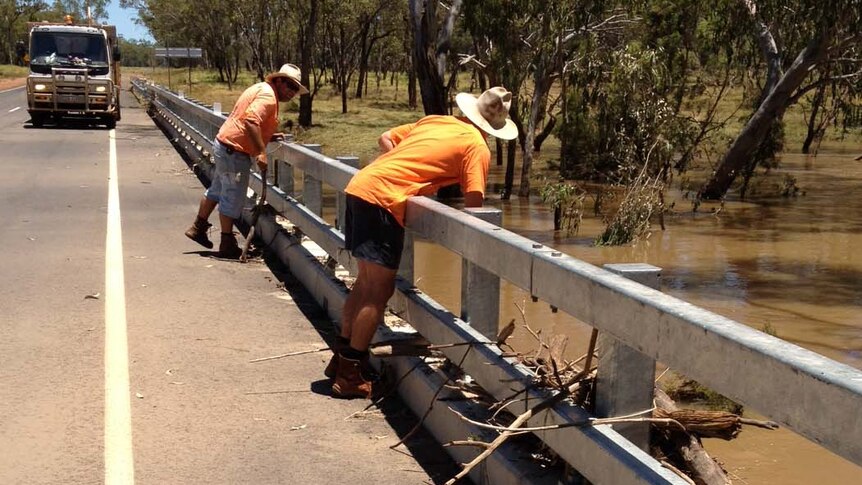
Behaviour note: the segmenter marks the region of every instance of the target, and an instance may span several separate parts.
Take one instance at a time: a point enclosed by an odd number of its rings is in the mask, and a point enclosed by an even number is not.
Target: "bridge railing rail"
[[[862,465],[862,421],[856,418],[862,403],[862,372],[856,369],[658,291],[651,279],[657,273],[646,267],[648,278],[626,275],[626,269],[596,267],[483,220],[482,210],[470,215],[422,196],[409,200],[406,219],[407,233],[447,248],[463,257],[465,272],[479,272],[477,291],[502,279],[600,331],[636,368],[642,382],[633,384],[625,372],[599,376],[598,385],[607,389],[644,388],[642,380],[653,377],[656,360],[749,407],[857,464]],[[514,413],[522,412],[548,395],[532,386],[532,374],[490,342],[488,333],[500,323],[454,315],[412,285],[412,245],[408,240],[396,295],[390,305],[431,343],[473,342],[468,353],[457,346],[444,351],[451,361],[456,362],[488,392],[501,401],[520,393],[528,399],[509,408]],[[322,218],[321,182],[341,193],[357,168],[319,153],[319,148],[280,142],[272,152],[280,178],[268,187],[268,203],[347,270],[355,271],[355,263],[345,249],[342,232]],[[685,483],[642,450],[609,425],[569,427],[551,431],[536,431],[536,435],[576,470],[594,483]],[[158,86],[137,82],[134,86],[185,139],[206,152],[225,116]],[[591,417],[580,408],[563,403],[529,421],[541,425],[583,422]],[[328,289],[325,270],[306,284],[337,321],[344,292]],[[461,304],[483,318],[498,315],[499,293],[489,291],[478,305],[465,296]],[[304,172],[301,195],[294,194],[293,169]],[[259,176],[252,176],[251,186],[256,193],[263,189]],[[462,285],[469,285],[468,276],[462,276]]]

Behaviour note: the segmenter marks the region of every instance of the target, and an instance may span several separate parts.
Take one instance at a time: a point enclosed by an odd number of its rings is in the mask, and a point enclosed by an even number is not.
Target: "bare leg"
[[[211,214],[215,208],[217,204],[217,202],[207,198],[208,197],[202,197],[199,205],[199,209],[198,216],[204,220],[208,220]]]
[[[361,281],[360,291],[356,303],[356,312],[350,327],[350,348],[361,351],[367,351],[378,325],[382,320],[386,304],[394,292],[394,284],[397,271],[374,263],[359,260],[359,274],[357,282]]]
[[[355,320],[359,305],[364,299],[362,292],[362,280],[358,276],[348,295],[342,310],[342,322],[340,336],[349,340],[352,333],[352,327]]]
[[[220,229],[223,234],[231,234],[233,231],[234,219],[223,214],[219,213]]]

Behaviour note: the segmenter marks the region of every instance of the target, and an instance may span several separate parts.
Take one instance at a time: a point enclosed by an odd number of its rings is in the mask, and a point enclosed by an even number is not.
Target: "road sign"
[[[169,48],[159,47],[155,47],[155,57],[168,58],[202,58],[202,48],[191,48],[173,47]]]

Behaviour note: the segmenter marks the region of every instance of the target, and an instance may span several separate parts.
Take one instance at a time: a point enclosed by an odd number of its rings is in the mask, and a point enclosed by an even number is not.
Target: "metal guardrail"
[[[406,227],[415,234],[455,252],[474,265],[513,284],[608,335],[635,354],[661,362],[759,412],[857,464],[862,465],[862,421],[855,418],[862,405],[862,372],[613,273],[559,253],[511,232],[423,197],[414,197],[408,203]],[[611,428],[611,426],[575,427],[536,433],[559,455],[593,483],[685,483]],[[343,248],[343,235],[319,216],[320,200],[308,200],[319,195],[319,189],[308,185],[311,178],[342,191],[356,169],[301,145],[284,143],[277,148],[273,158],[286,165],[285,170],[301,169],[306,179],[305,205],[278,187],[270,187],[267,201],[348,270],[355,267],[351,258]],[[425,337],[434,343],[489,342],[485,336],[413,287],[412,281],[401,279],[393,303],[405,319]],[[545,396],[530,386],[530,374],[491,345],[476,345],[463,363],[464,370],[497,399],[509,398],[515,391],[526,390],[532,402]],[[201,147],[207,146],[224,117],[154,85],[137,85],[184,135]],[[546,424],[582,421],[587,417],[582,409],[562,404],[530,421]],[[322,282],[329,277],[325,272],[312,283],[331,316],[339,318],[341,297]],[[451,349],[446,356],[458,363],[463,353]],[[252,177],[251,187],[260,192],[260,177]]]

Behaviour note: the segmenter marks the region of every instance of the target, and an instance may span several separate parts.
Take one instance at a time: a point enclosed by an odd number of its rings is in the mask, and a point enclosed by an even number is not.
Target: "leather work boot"
[[[218,257],[229,259],[238,259],[241,255],[242,251],[239,247],[233,233],[221,233],[221,239],[218,253]]]
[[[327,378],[334,379],[337,373],[338,355],[341,351],[349,345],[350,340],[340,336],[337,336],[332,346],[333,355],[324,370],[324,374]]]
[[[335,380],[331,389],[333,397],[345,399],[360,397],[358,398],[370,399],[373,391],[372,386],[372,382],[363,375],[361,361],[347,358],[339,355]]]
[[[195,221],[185,233],[187,237],[208,249],[212,249],[213,244],[208,237],[208,230],[211,225],[208,221],[197,216]]]

